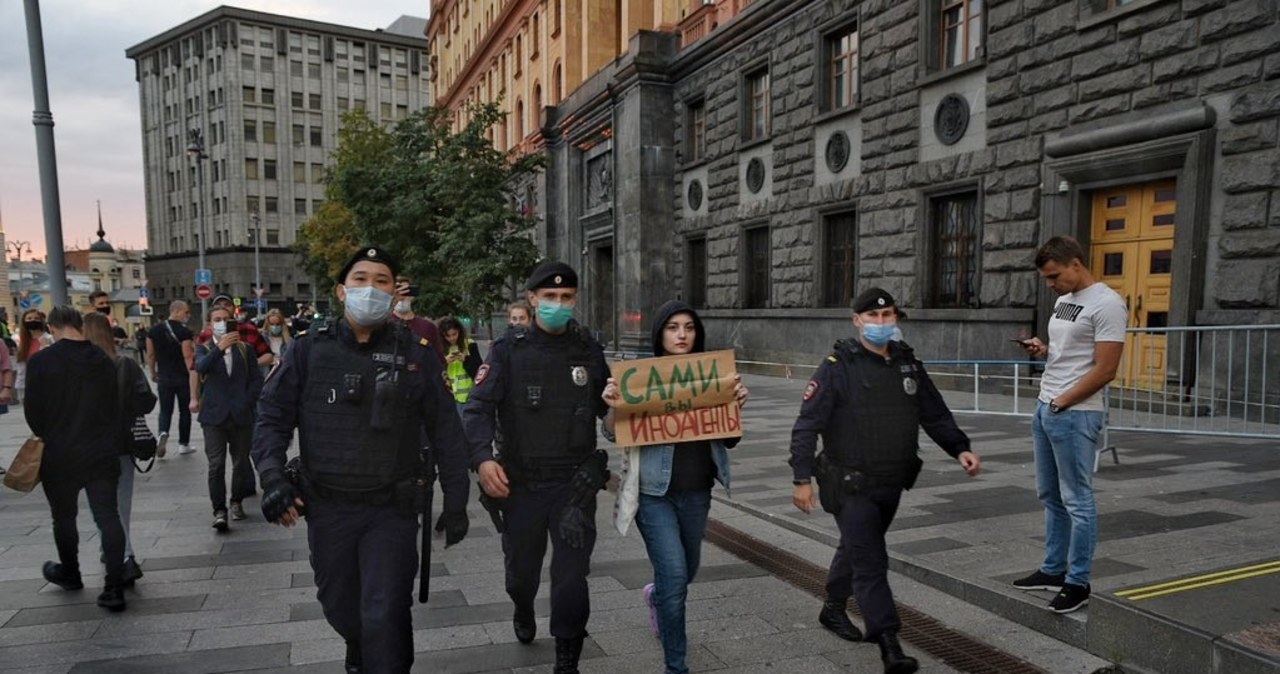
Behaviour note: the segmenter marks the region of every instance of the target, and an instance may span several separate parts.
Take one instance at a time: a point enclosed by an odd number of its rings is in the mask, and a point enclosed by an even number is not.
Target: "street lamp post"
[[[254,249],[255,271],[255,317],[260,318],[262,313],[262,297],[263,293],[261,284],[260,271],[260,240],[261,236],[260,219],[258,213],[254,212],[252,218],[254,225]]]
[[[203,165],[201,161],[209,158],[206,153],[201,131],[197,129],[190,129],[188,133],[189,141],[186,150],[188,155],[192,160],[197,170],[197,180],[195,186],[200,197],[199,201],[203,203],[203,194],[198,189],[203,183]],[[198,207],[199,226],[200,230],[197,243],[198,243],[199,269],[205,269],[205,250],[206,246],[205,223],[205,209],[202,203]],[[208,316],[208,302],[207,298],[201,298],[201,322],[206,321]]]
[[[24,247],[28,254],[32,254],[30,243],[26,241],[14,240],[7,242],[6,246],[12,250],[18,264],[19,277],[18,282],[19,290],[23,286],[24,274],[21,265],[21,257]],[[22,311],[19,311],[16,317],[20,324]],[[6,302],[10,301],[6,298]]]

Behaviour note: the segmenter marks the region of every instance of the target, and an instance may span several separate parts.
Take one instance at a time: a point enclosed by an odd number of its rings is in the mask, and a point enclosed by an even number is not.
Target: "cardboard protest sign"
[[[617,362],[612,365],[612,374],[620,391],[622,401],[615,411],[615,433],[619,446],[639,446],[738,437],[742,435],[741,417],[734,393],[736,370],[733,350],[720,351]]]

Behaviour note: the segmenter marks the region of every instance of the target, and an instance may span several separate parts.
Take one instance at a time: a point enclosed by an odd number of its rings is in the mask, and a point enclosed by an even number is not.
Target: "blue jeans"
[[[118,510],[125,537],[125,559],[135,557],[130,538],[130,524],[135,470],[132,455],[122,454],[119,459],[121,473],[117,488],[117,494]]]
[[[1038,496],[1044,505],[1046,513],[1046,557],[1039,571],[1051,575],[1066,574],[1066,584],[1088,585],[1097,536],[1097,515],[1093,484],[1093,471],[1096,449],[1103,421],[1103,412],[1068,410],[1053,415],[1046,404],[1042,402],[1037,405],[1032,424]]]
[[[705,533],[711,498],[710,490],[668,491],[663,497],[640,494],[635,522],[645,542],[648,555],[654,570],[654,587],[653,600],[658,612],[660,637],[663,644],[667,674],[687,674],[687,641],[685,613],[688,586],[696,575],[700,562],[700,548]]]
[[[159,406],[158,433],[169,433],[176,398],[179,417],[179,443],[183,445],[190,445],[192,418],[190,410],[190,390],[188,382],[168,382],[161,380],[158,385]]]

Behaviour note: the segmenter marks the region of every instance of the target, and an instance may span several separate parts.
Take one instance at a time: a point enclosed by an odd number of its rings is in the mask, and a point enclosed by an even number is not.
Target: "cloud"
[[[124,50],[223,4],[206,0],[44,0],[40,3],[59,176],[64,245],[93,241],[97,225],[95,201],[102,200],[108,237],[118,246],[144,247],[146,235],[139,102],[133,62],[124,56]],[[0,107],[0,213],[7,238],[28,240],[40,256],[45,248],[34,128],[31,122],[33,105],[23,3],[11,0],[0,5]],[[403,14],[426,16],[431,0],[364,0],[355,4],[330,0],[247,0],[234,3],[237,7],[369,29],[386,26]]]

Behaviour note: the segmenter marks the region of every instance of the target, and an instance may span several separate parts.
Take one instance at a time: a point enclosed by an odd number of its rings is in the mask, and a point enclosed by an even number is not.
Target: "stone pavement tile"
[[[1185,491],[1177,491],[1149,496],[1151,499],[1168,503],[1185,503],[1211,499],[1229,500],[1252,505],[1280,502],[1280,478],[1255,482],[1241,482],[1236,484]]]
[[[27,608],[17,611],[17,615],[4,625],[5,628],[91,620],[102,618],[107,614],[91,600],[95,599],[86,596],[86,603],[38,608]],[[203,595],[154,599],[137,598],[130,593],[126,595],[128,603],[126,615],[130,617],[156,615],[199,610],[206,599]]]
[[[330,638],[302,641],[295,641],[290,643],[289,664],[294,665],[302,665],[345,660],[346,649],[345,641],[335,633]]]
[[[34,665],[50,665],[88,662],[106,659],[118,659],[145,655],[179,653],[185,650],[191,633],[175,632],[160,638],[150,635],[133,636],[124,638],[96,639],[57,643],[28,645],[0,648],[0,663],[20,663]]]
[[[287,644],[271,644],[273,645],[237,647],[211,651],[142,656],[122,659],[81,662],[71,669],[69,674],[218,674],[256,670],[267,667],[288,665],[289,648]]]
[[[491,642],[495,644],[513,644],[517,642],[514,632],[511,617],[509,612],[506,618],[500,621],[485,623],[483,627]],[[545,612],[541,612],[535,617],[536,633],[541,638],[548,638],[550,626],[549,605]]]
[[[146,577],[136,585],[135,591],[139,597],[168,597],[200,594],[219,595],[232,592],[265,591],[288,588],[290,583],[290,575],[286,573],[273,573],[243,578],[222,580],[202,580],[146,583]]]
[[[1122,538],[1127,538],[1221,524],[1242,519],[1240,516],[1216,511],[1207,511],[1181,516],[1170,516],[1140,511],[1115,511],[1100,513],[1098,525],[1098,539],[1100,543]]]
[[[106,617],[107,613],[102,611],[97,619],[74,622],[47,624],[22,627],[9,627],[0,631],[0,647],[57,642],[82,640],[90,638],[99,628],[102,623],[101,618]]]
[[[236,625],[260,625],[286,622],[290,620],[288,606],[281,606],[264,608],[213,610],[168,613],[157,615],[135,615],[130,604],[129,610],[112,620],[103,622],[95,637],[109,637],[180,631],[189,631]]]
[[[414,630],[414,652],[431,652],[487,645],[493,643],[483,626],[478,624],[452,625]]]
[[[222,567],[246,564],[258,564],[275,562],[294,561],[291,550],[264,550],[251,553],[239,554],[233,557],[222,556],[217,554],[182,556],[161,556],[153,555],[145,557],[141,567],[149,574],[153,570],[196,567]]]
[[[209,628],[193,631],[188,650],[212,650],[237,646],[247,646],[310,640],[332,637],[334,633],[328,623],[322,620],[287,622],[265,625],[251,625]]]
[[[616,655],[581,661],[580,666],[581,674],[654,674],[666,670],[662,650],[658,647],[642,653],[631,653],[624,655]],[[725,665],[703,647],[691,643],[685,660],[691,672],[721,671]],[[516,672],[525,672],[517,668]]]
[[[314,588],[293,588],[289,589],[259,591],[253,590],[224,592],[211,595],[205,600],[203,608],[207,610],[212,609],[266,607],[280,605],[305,604],[317,601]]]
[[[550,672],[549,666],[555,660],[554,643],[550,638],[539,638],[531,644],[507,643],[423,653],[417,653],[413,671],[446,674],[470,674],[516,668],[536,667],[547,665],[547,670],[537,670]],[[585,641],[581,663],[584,667],[592,659],[603,657],[603,653],[589,636]]]
[[[285,573],[290,574],[311,573],[311,568],[308,562],[293,560],[280,560],[280,561],[243,564],[224,565],[218,564],[210,579],[218,580],[243,578],[268,573]]]
[[[11,668],[6,667],[0,668],[0,670],[6,674],[67,674],[74,665],[69,664],[63,664],[42,666]]]
[[[884,670],[877,644],[865,643],[853,649],[824,653],[823,657],[840,667],[839,671],[848,674],[881,674]],[[937,674],[952,673],[956,670],[915,649],[909,644],[902,642],[905,653],[916,658],[920,664],[919,672],[923,674]]]
[[[835,651],[858,648],[865,645],[843,641],[821,628],[803,630],[752,634],[747,638],[734,638],[710,642],[700,639],[714,655],[729,666],[735,666],[782,661]],[[694,640],[691,632],[690,639]]]
[[[934,537],[891,545],[891,549],[899,553],[911,555],[920,555],[949,550],[970,547],[969,543],[945,537]]]

